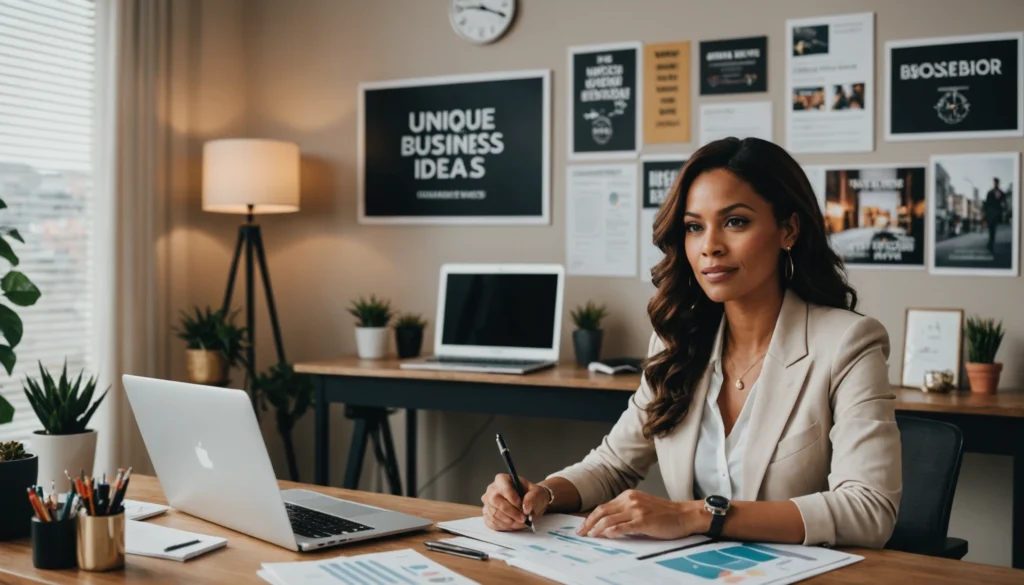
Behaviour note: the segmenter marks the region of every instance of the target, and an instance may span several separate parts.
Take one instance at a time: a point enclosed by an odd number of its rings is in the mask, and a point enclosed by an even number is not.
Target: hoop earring
[[[791,251],[793,247],[787,247],[783,249],[787,252],[787,258],[785,270],[786,280],[791,281],[795,273],[795,268],[792,257]]]

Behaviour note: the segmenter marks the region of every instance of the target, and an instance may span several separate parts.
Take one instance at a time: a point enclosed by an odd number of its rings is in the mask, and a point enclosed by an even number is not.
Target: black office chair
[[[961,560],[968,552],[968,542],[962,539],[947,537],[949,520],[963,455],[962,432],[957,426],[943,422],[900,415],[896,418],[901,437],[903,491],[896,524],[892,536],[884,548],[908,552]]]

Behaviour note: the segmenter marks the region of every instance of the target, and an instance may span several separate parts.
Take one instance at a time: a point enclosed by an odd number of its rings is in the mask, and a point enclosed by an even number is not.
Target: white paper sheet
[[[876,92],[874,70],[874,13],[863,13],[788,20],[786,39],[787,79],[786,92],[786,146],[791,153],[871,152],[874,148],[874,98],[882,92]]]
[[[860,556],[818,547],[753,543],[719,542],[707,544],[645,560],[626,559],[610,561],[593,568],[584,568],[573,577],[572,583],[603,583],[607,585],[626,585],[640,583],[647,585],[677,585],[717,583],[741,583],[745,585],[785,585],[862,560]]]
[[[464,577],[411,549],[401,550],[314,561],[287,563],[263,563],[262,571],[266,576],[258,574],[266,580],[277,585],[393,585],[397,583],[405,585],[432,585],[438,583],[447,583],[453,585],[472,585],[476,582]]]
[[[126,519],[131,520],[141,520],[156,516],[169,510],[169,506],[126,499],[122,502],[125,510]]]
[[[760,101],[758,102],[737,102],[702,104],[700,108],[700,140],[701,146],[722,138],[733,136],[739,138],[755,137],[769,141],[773,141],[772,112],[772,101]]]
[[[184,561],[224,546],[228,543],[225,538],[206,535],[167,527],[156,524],[131,520],[127,520],[125,535],[125,553],[130,554],[154,557],[179,561]],[[191,542],[196,540],[200,542],[170,551],[164,551],[169,546]]]
[[[572,165],[567,168],[567,205],[566,222],[567,274],[579,276],[637,276],[637,164],[595,164],[591,165]]]

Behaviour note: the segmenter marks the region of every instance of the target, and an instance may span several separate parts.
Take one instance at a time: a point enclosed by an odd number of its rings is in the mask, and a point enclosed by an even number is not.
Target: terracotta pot
[[[189,382],[196,384],[223,386],[228,382],[228,366],[224,354],[220,351],[216,351],[197,349],[186,349],[187,373]]]
[[[998,387],[1002,367],[1002,363],[989,364],[975,363],[967,362],[966,369],[969,380],[971,391],[984,394],[994,394]]]

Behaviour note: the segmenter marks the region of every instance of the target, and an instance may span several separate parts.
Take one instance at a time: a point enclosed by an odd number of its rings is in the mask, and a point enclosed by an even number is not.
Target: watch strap
[[[712,517],[710,527],[706,535],[713,539],[717,540],[720,536],[725,522],[726,514],[724,513],[712,513]]]

